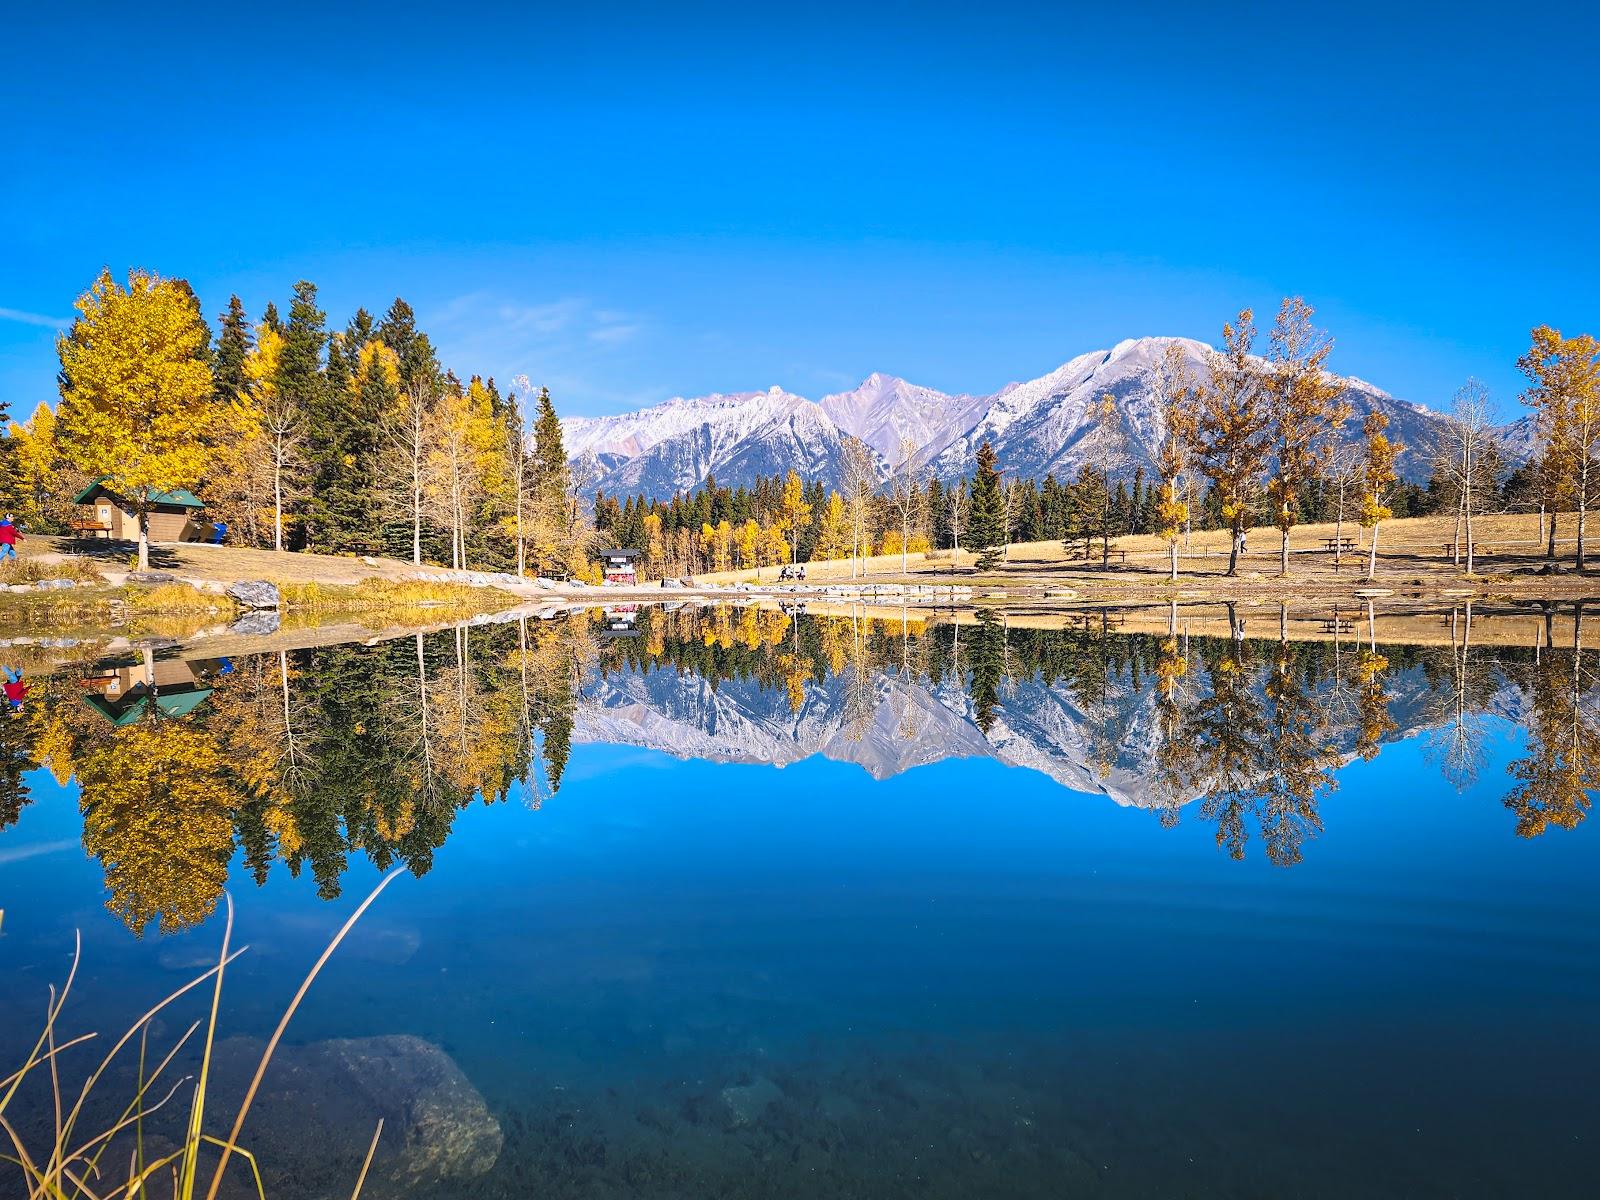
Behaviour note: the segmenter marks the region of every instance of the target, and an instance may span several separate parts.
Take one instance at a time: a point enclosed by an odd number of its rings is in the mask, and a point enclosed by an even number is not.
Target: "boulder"
[[[128,583],[139,584],[163,584],[177,582],[177,576],[169,572],[155,571],[135,571],[129,572],[126,578]]]
[[[242,580],[229,584],[226,594],[246,609],[277,609],[280,604],[278,589],[270,582],[258,580]]]
[[[364,1200],[395,1200],[457,1188],[486,1174],[496,1164],[504,1142],[501,1127],[476,1089],[447,1054],[437,1046],[411,1035],[321,1041],[278,1048],[245,1125],[244,1144],[258,1158],[269,1197],[349,1196],[379,1119],[385,1124],[363,1193]],[[219,1042],[213,1056],[207,1111],[223,1129],[229,1128],[264,1046],[259,1039],[239,1037]],[[248,1170],[230,1170],[235,1195],[255,1197]]]
[[[39,580],[34,584],[35,588],[39,590],[59,590],[70,589],[75,586],[75,582],[69,578]]]

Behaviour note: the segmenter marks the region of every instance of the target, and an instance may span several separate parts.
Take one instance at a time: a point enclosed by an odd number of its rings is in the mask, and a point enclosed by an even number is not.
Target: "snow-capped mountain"
[[[915,448],[915,456],[924,459],[932,457],[983,416],[989,405],[989,398],[947,394],[894,377],[873,372],[857,389],[824,397],[819,404],[840,429],[860,439],[880,455],[890,467],[898,466],[903,456],[902,447],[908,443]]]
[[[781,389],[681,398],[632,413],[596,418],[568,418],[562,428],[580,488],[666,497],[698,487],[709,475],[726,485],[752,485],[756,476],[798,471],[803,478],[839,486],[844,440],[857,437],[875,455],[884,476],[899,465],[902,444],[917,445],[917,464],[945,482],[971,474],[977,449],[986,439],[997,449],[1001,467],[1015,478],[1072,477],[1083,463],[1092,403],[1108,393],[1117,401],[1134,464],[1149,465],[1164,432],[1151,393],[1151,377],[1171,344],[1179,346],[1190,372],[1204,374],[1209,346],[1189,339],[1146,337],[1077,356],[1042,377],[1009,385],[987,396],[952,395],[875,372],[856,388],[814,401]],[[1390,418],[1390,436],[1408,447],[1398,464],[1407,480],[1426,481],[1443,419],[1435,410],[1399,399],[1360,379],[1335,376],[1352,411],[1345,435],[1354,441],[1368,412],[1381,411]],[[1532,422],[1526,417],[1498,430],[1509,462],[1525,461],[1534,444]]]
[[[1154,679],[1146,677],[1138,688],[1115,688],[1108,701],[1088,711],[1069,688],[1037,678],[1006,681],[989,731],[980,730],[970,694],[955,680],[936,681],[878,670],[858,681],[847,673],[807,682],[799,709],[792,711],[786,692],[748,677],[712,681],[668,666],[611,673],[588,684],[579,698],[573,736],[576,742],[629,745],[707,761],[785,765],[816,756],[856,764],[877,780],[949,758],[986,758],[1046,775],[1071,792],[1103,795],[1119,805],[1150,808],[1164,804],[1156,779],[1155,753],[1159,740]],[[1388,710],[1397,725],[1386,741],[1427,734],[1449,722],[1448,699],[1421,669],[1410,669],[1388,678]],[[1523,715],[1522,695],[1516,687],[1501,685],[1482,711],[1515,724]],[[1333,746],[1344,759],[1354,755],[1356,730],[1352,725],[1333,736]]]
[[[1204,377],[1210,347],[1190,339],[1155,337],[1123,341],[1111,349],[1078,356],[1047,375],[997,392],[981,420],[929,461],[932,475],[948,480],[972,474],[977,449],[986,439],[996,448],[1001,466],[1018,478],[1072,477],[1085,462],[1085,440],[1094,428],[1091,405],[1108,394],[1117,402],[1133,463],[1150,467],[1165,431],[1152,396],[1150,379],[1172,344],[1181,348],[1185,365],[1192,376]],[[1344,428],[1348,439],[1359,439],[1362,422],[1369,412],[1380,411],[1390,419],[1389,436],[1407,447],[1399,465],[1407,480],[1426,481],[1443,417],[1426,407],[1397,399],[1361,379],[1336,377],[1351,415]]]
[[[818,403],[773,387],[765,392],[720,394],[694,399],[676,399],[633,414],[599,418],[574,418],[563,422],[563,435],[581,487],[665,497],[696,487],[711,476],[733,485],[751,484],[758,475],[782,474],[792,469],[808,480],[818,478],[835,485],[841,474],[840,462],[843,434]]]

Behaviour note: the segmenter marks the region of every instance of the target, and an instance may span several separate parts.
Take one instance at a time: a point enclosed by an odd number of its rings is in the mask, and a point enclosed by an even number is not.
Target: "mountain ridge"
[[[903,447],[915,447],[915,463],[924,473],[947,482],[971,474],[978,445],[988,439],[997,452],[1001,468],[1016,478],[1071,477],[1083,463],[1084,440],[1092,430],[1091,403],[1107,393],[1117,401],[1133,462],[1150,467],[1164,430],[1150,390],[1151,377],[1171,344],[1180,346],[1190,371],[1203,372],[1211,346],[1187,337],[1126,338],[1109,349],[1088,351],[1033,379],[1012,382],[987,395],[949,393],[874,371],[857,387],[813,400],[781,388],[674,398],[630,413],[564,419],[563,430],[576,481],[584,492],[640,493],[662,499],[694,489],[713,474],[722,484],[750,486],[757,475],[780,475],[792,470],[831,487],[839,486],[847,439],[863,442],[884,477],[901,465]],[[1397,398],[1363,379],[1329,373],[1352,412],[1344,437],[1354,439],[1367,412],[1380,411],[1390,419],[1392,437],[1409,448],[1399,461],[1403,478],[1424,483],[1445,415],[1424,405]],[[1510,462],[1521,462],[1532,452],[1533,432],[1526,416],[1496,428]]]

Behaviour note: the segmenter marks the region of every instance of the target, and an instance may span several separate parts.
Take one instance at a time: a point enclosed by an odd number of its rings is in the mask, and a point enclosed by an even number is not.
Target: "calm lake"
[[[118,1034],[151,1004],[217,960],[228,893],[243,954],[227,973],[221,1033],[238,1059],[271,1030],[326,941],[390,868],[402,870],[334,955],[297,1015],[242,1141],[258,1151],[271,1196],[348,1196],[378,1114],[387,1121],[371,1197],[1577,1197],[1600,1191],[1600,840],[1587,814],[1600,769],[1595,659],[1571,606],[1376,613],[1183,610],[1045,617],[688,607],[613,609],[267,655],[33,664],[22,706],[0,718],[0,1077],[26,1056],[81,930],[83,953],[64,1027]],[[163,1052],[210,1003],[202,987],[164,1014],[149,1042]],[[12,1167],[0,1162],[0,1196],[22,1195]]]

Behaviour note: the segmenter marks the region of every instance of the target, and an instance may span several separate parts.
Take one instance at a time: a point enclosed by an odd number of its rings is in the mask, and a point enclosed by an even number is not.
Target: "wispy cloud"
[[[517,378],[548,386],[562,398],[564,413],[613,409],[661,399],[659,387],[647,387],[639,375],[636,343],[648,337],[654,326],[647,317],[577,295],[523,302],[502,292],[480,291],[461,295],[419,316],[421,324],[433,335],[447,363],[461,370],[496,374],[502,379]]]
[[[604,344],[617,344],[630,340],[639,332],[640,326],[636,324],[614,324],[604,325],[590,331],[589,339],[594,342]]]
[[[0,319],[25,324],[56,329],[67,329],[71,323],[69,319],[54,317],[0,306]]]

